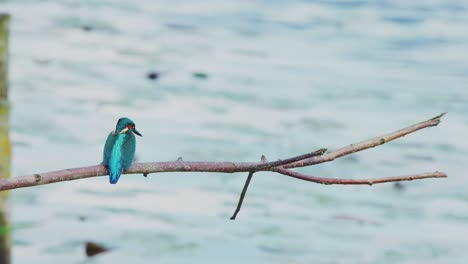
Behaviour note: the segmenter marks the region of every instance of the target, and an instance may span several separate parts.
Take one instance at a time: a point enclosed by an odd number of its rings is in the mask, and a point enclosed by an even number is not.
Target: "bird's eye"
[[[134,126],[132,125],[127,125],[127,128],[130,129],[134,128]]]

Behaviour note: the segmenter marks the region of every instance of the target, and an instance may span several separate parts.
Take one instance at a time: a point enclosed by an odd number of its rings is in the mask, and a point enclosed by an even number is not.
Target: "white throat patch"
[[[129,129],[130,128],[125,127],[127,128],[122,129],[119,133],[120,134],[126,133]]]

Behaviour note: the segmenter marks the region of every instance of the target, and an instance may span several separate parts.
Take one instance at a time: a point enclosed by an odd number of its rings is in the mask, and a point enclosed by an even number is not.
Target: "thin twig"
[[[233,220],[235,220],[237,215],[239,212],[243,203],[246,193],[254,172],[249,172],[248,176],[245,183],[240,196],[236,209],[234,213],[231,217],[230,219]]]
[[[275,161],[271,162],[266,162],[266,160],[267,159],[262,159],[262,162],[265,162],[259,165],[252,166],[252,169],[255,169],[255,171],[265,170],[271,168],[272,168],[299,161],[313,157],[322,155],[328,150],[325,148],[323,148],[316,151],[309,153],[282,160]]]
[[[248,188],[254,173],[253,171],[249,172],[249,173],[240,196],[236,209],[234,213],[230,219],[235,220],[237,215],[239,212],[241,208]],[[261,158],[261,162],[263,162],[263,165],[267,164],[271,166],[271,168],[279,165],[288,164],[286,163],[281,164],[278,162],[267,162],[266,156],[262,155]],[[299,160],[308,156],[310,155],[306,154],[305,155],[297,156],[293,158],[285,160],[282,161],[287,161],[294,162],[293,159],[295,159]],[[314,155],[321,155],[326,152],[326,149],[323,149],[316,151]],[[267,167],[260,167],[257,169],[264,169]]]

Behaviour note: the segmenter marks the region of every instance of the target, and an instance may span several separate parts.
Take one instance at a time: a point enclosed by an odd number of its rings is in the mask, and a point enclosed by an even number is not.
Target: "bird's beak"
[[[139,132],[134,128],[133,129],[133,133],[135,133],[137,135],[142,137],[141,133]]]

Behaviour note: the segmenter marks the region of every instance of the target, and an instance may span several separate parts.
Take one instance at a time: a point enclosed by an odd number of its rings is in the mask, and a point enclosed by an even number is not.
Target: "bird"
[[[136,130],[134,121],[126,117],[122,117],[117,122],[115,130],[111,131],[106,140],[104,147],[102,164],[108,169],[109,179],[110,184],[116,184],[119,179],[122,172],[129,169],[133,161],[136,147],[136,140],[134,134],[135,134],[141,137],[143,135]]]

